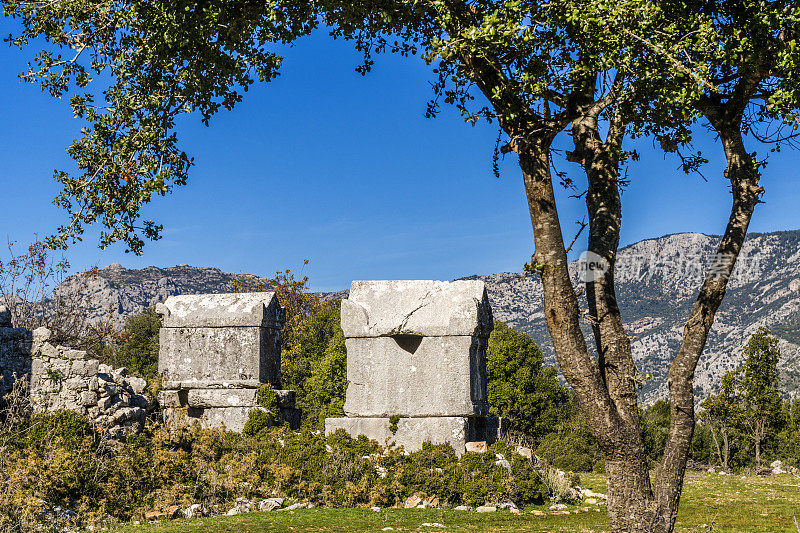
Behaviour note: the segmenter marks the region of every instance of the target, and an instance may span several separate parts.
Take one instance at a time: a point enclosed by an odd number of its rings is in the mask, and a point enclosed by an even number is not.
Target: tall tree
[[[777,339],[771,336],[769,331],[762,327],[750,339],[744,349],[746,358],[738,373],[738,379],[740,414],[739,420],[744,430],[744,434],[753,442],[755,454],[756,465],[761,467],[762,446],[767,437],[772,434],[781,415],[782,403],[778,386],[777,365],[780,355]]]
[[[420,51],[428,62],[435,63],[438,77],[429,111],[433,116],[441,102],[456,104],[468,121],[497,120],[506,138],[501,151],[518,154],[534,233],[535,252],[528,269],[542,276],[544,313],[559,363],[607,460],[610,524],[615,531],[671,531],[674,526],[694,424],[693,375],[760,195],[758,159],[744,149],[743,139],[760,123],[777,118],[794,126],[796,119],[796,30],[799,8],[789,1],[648,2],[641,0],[538,1],[380,0],[351,3],[326,0],[314,5],[336,35],[352,39],[366,55],[362,70],[369,70],[372,52],[388,50],[404,54]],[[197,107],[206,121],[217,109],[234,105],[240,97],[235,88],[249,85],[251,70],[266,80],[274,76],[280,59],[266,49],[269,42],[287,42],[313,29],[318,19],[309,3],[194,2],[24,2],[4,0],[5,13],[20,17],[24,31],[14,42],[21,46],[41,35],[78,53],[65,59],[45,52],[28,76],[59,96],[73,83],[85,88],[89,71],[110,72],[115,82],[103,93],[104,105],[95,106],[91,96],[75,95],[71,104],[92,125],[71,149],[82,172],[78,177],[56,174],[65,187],[59,202],[71,212],[71,221],[52,243],[58,245],[80,236],[83,226],[99,220],[112,230],[102,236],[101,245],[121,239],[135,252],[141,251],[142,237],[157,237],[159,226],[152,222],[136,227],[139,205],[185,181],[190,159],[177,148],[174,126],[175,115]],[[728,225],[686,325],[682,345],[669,373],[670,427],[663,457],[652,484],[636,406],[638,377],[616,299],[613,274],[621,224],[622,170],[628,156],[621,145],[628,132],[654,132],[668,150],[688,143],[692,114],[704,116],[720,136],[727,159],[733,202]],[[569,159],[581,163],[587,174],[588,250],[607,264],[603,274],[586,280],[587,312],[582,310],[568,270],[567,251],[556,203],[552,159],[552,141],[568,127],[576,146]],[[595,358],[581,331],[581,319],[588,320],[594,333]],[[81,53],[94,59],[87,68],[79,65]],[[473,107],[476,97],[486,104]]]

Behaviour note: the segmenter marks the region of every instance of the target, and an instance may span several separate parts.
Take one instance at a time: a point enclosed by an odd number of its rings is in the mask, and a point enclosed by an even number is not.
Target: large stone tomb
[[[468,441],[496,441],[502,426],[502,419],[487,417],[486,382],[486,349],[493,322],[485,286],[483,281],[353,281],[348,299],[341,301],[342,324],[347,352],[347,370],[348,384],[344,409],[346,417],[326,419],[326,434],[341,428],[354,436],[362,434],[383,444],[401,445],[408,451],[419,450],[424,442],[449,443],[460,454]]]
[[[285,313],[273,292],[255,293],[187,295],[172,296],[155,308],[163,319],[159,337],[159,371],[164,380],[160,399],[166,419],[182,412],[206,427],[223,427],[232,431],[242,431],[250,413],[258,408],[257,393],[260,386],[268,384],[279,393],[280,413],[272,413],[281,422],[288,422],[294,427],[299,426],[300,412],[294,406],[294,391],[280,391],[281,380],[280,337],[285,318]]]

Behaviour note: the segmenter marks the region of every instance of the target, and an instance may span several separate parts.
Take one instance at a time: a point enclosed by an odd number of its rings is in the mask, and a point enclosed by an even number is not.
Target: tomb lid
[[[163,304],[156,305],[156,312],[162,316],[162,327],[168,328],[187,327],[230,327],[255,326],[281,328],[285,320],[285,313],[273,292],[258,292],[254,293],[234,293],[169,296]]]
[[[487,337],[493,328],[492,314],[484,282],[477,280],[462,280],[450,282],[426,280],[396,280],[392,281],[352,281],[349,299],[342,301],[342,327],[346,337],[373,337],[399,335],[441,336],[462,335]]]

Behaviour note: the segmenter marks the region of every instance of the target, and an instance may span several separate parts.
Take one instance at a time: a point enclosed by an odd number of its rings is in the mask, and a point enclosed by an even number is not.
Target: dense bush
[[[252,436],[180,425],[154,427],[122,443],[108,442],[88,430],[88,423],[76,414],[41,415],[18,431],[26,436],[7,443],[7,453],[0,455],[0,531],[11,530],[12,524],[32,524],[45,508],[60,505],[78,512],[84,523],[140,518],[149,509],[198,503],[221,512],[237,497],[255,499],[277,495],[308,500],[324,506],[393,506],[415,493],[436,495],[444,505],[477,505],[511,499],[521,504],[542,501],[549,493],[530,462],[502,443],[495,444],[487,454],[465,454],[459,459],[450,446],[431,446],[407,455],[397,450],[387,451],[362,436],[355,440],[340,431],[328,437],[310,430],[292,431],[284,427],[263,430]],[[500,452],[510,463],[512,474],[496,461]]]
[[[658,400],[654,404],[639,411],[642,435],[647,456],[653,461],[660,461],[663,455],[667,440],[669,431],[670,413],[670,403],[664,400]]]
[[[536,450],[536,454],[550,464],[560,469],[575,472],[590,472],[597,469],[598,463],[603,460],[603,456],[582,415],[574,408],[573,414],[569,421],[561,425],[557,431],[547,434]]]

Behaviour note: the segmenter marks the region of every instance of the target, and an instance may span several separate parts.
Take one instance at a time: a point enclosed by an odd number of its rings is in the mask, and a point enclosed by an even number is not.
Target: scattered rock
[[[465,505],[461,505],[454,507],[453,510],[460,511],[470,511],[471,509],[471,508]]]
[[[532,460],[533,456],[533,453],[531,449],[526,447],[518,446],[516,449],[516,453],[530,460]]]
[[[193,518],[207,516],[208,514],[207,510],[200,504],[193,504],[186,508],[183,513],[186,518]]]
[[[567,509],[567,505],[558,503],[559,504],[554,504],[549,507],[549,509],[554,510],[563,510]]]
[[[540,510],[532,510],[531,513],[537,516],[546,516],[546,513]]]
[[[512,475],[512,469],[510,464],[505,458],[502,454],[496,454],[496,458],[495,465],[500,467],[506,469],[509,475]]]
[[[497,511],[497,507],[493,506],[485,505],[484,506],[480,506],[475,509],[477,513],[484,513],[495,512]]]
[[[787,471],[783,469],[783,465],[782,461],[778,460],[774,460],[770,465],[772,469],[772,473],[775,475],[783,474]]]
[[[403,506],[407,509],[411,508],[415,508],[423,502],[423,498],[419,495],[413,495],[408,498]]]
[[[374,512],[380,512],[382,509],[379,507],[371,507],[370,510]]]
[[[510,502],[504,502],[498,505],[499,510],[500,509],[517,509],[517,505],[513,502],[509,501]]]
[[[272,511],[281,508],[283,504],[284,500],[283,498],[270,498],[259,501],[259,511]]]
[[[438,497],[439,496],[433,495],[425,500],[424,503],[425,507],[438,508],[440,505],[440,501]]]
[[[597,504],[597,499],[595,498],[587,498],[584,500],[586,504],[595,505]]]
[[[442,528],[446,528],[447,526],[437,523],[429,523],[427,522],[420,525],[423,527],[429,527]]]
[[[488,446],[486,441],[475,441],[473,442],[467,442],[465,446],[466,452],[479,453],[484,453],[488,452]]]
[[[313,504],[306,502],[299,502],[301,503],[296,503],[284,508],[277,510],[282,511],[293,511],[301,509],[308,509],[313,508]]]

